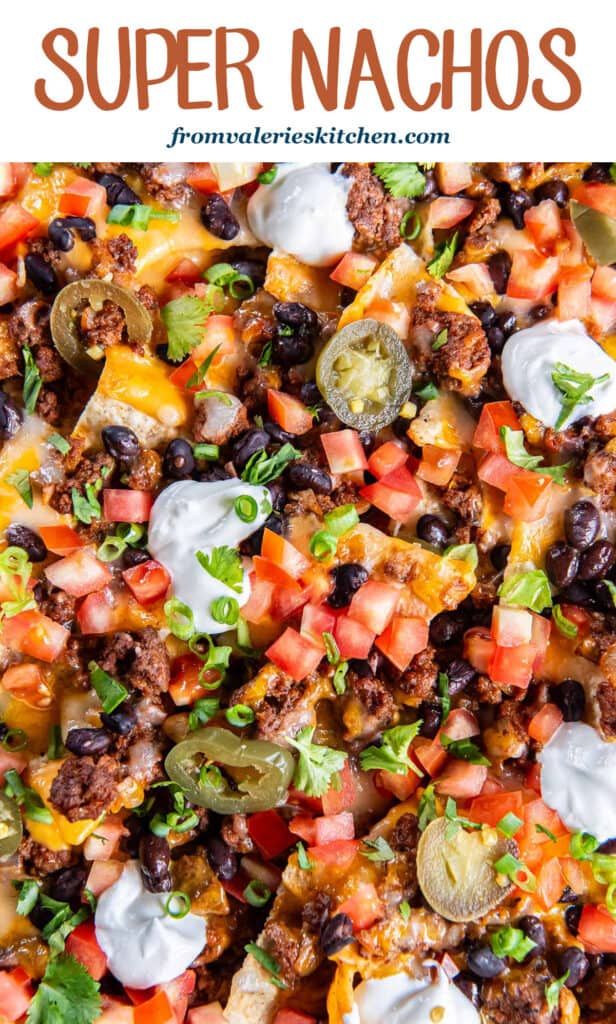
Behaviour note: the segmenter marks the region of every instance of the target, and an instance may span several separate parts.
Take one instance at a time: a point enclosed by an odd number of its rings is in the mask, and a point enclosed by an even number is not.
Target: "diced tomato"
[[[518,687],[525,690],[531,681],[533,665],[536,654],[536,650],[532,644],[523,644],[516,647],[500,647],[496,645],[495,650],[488,667],[488,673],[493,682],[503,685]]]
[[[261,550],[261,556],[283,569],[292,579],[298,579],[310,566],[310,562],[297,548],[284,538],[268,529],[264,529]]]
[[[16,966],[12,971],[0,971],[0,1013],[7,1021],[16,1022],[27,1012],[33,995],[29,977],[24,969]]]
[[[530,644],[533,626],[533,620],[530,612],[525,609],[502,606],[495,606],[493,610],[491,632],[497,644],[501,647],[515,647],[521,644]]]
[[[304,679],[317,668],[323,656],[323,650],[309,638],[299,633],[294,629],[290,627],[265,651],[266,655],[272,662],[298,682]]]
[[[359,931],[370,927],[384,916],[385,908],[377,893],[375,886],[371,883],[361,883],[353,895],[344,901],[337,909],[337,913],[346,914],[352,921],[354,931]]]
[[[595,268],[592,280],[592,294],[597,297],[616,302],[616,268],[605,266],[599,266]]]
[[[112,573],[108,566],[96,558],[92,551],[85,548],[76,551],[60,560],[49,565],[45,570],[45,575],[52,585],[75,597],[82,597],[94,592],[98,592],[108,585],[112,578]]]
[[[531,638],[531,643],[534,647],[536,651],[535,660],[533,664],[533,672],[536,673],[540,672],[544,662],[551,633],[552,625],[551,621],[536,613],[531,613],[533,622]]]
[[[107,958],[97,941],[93,922],[89,921],[77,926],[69,935],[66,940],[66,952],[72,955],[83,965],[94,980],[99,981],[107,971]]]
[[[616,301],[608,300],[594,296],[590,300],[590,316],[594,323],[597,324],[603,334],[611,334],[616,327]]]
[[[230,880],[221,880],[222,886],[226,893],[236,899],[240,902],[246,904],[247,902],[244,892],[250,880],[244,871],[241,868]]]
[[[322,803],[323,813],[326,815],[336,815],[353,807],[356,799],[357,793],[354,774],[347,760],[339,774],[340,784],[340,788],[336,789],[332,787],[322,796]]]
[[[2,677],[2,687],[14,697],[32,707],[40,709],[49,707],[52,702],[52,692],[40,666],[34,663],[24,662],[8,666]]]
[[[405,465],[392,470],[383,477],[376,486],[384,486],[390,489],[401,492],[412,497],[416,501],[422,500],[423,494],[414,476]]]
[[[556,290],[560,266],[559,259],[555,257],[544,257],[534,252],[525,250],[519,250],[513,253],[512,267],[507,287],[507,297],[516,298],[539,300],[550,295]]]
[[[320,846],[334,842],[346,840],[351,840],[355,838],[355,830],[353,814],[347,811],[332,815],[315,818],[315,827],[316,845]]]
[[[14,301],[18,293],[17,274],[0,262],[0,307]]]
[[[393,301],[383,297],[376,297],[365,310],[365,319],[373,319],[389,325],[403,340],[407,337],[410,325],[410,312],[406,303]]]
[[[421,783],[421,776],[411,769],[409,769],[406,775],[403,775],[383,770],[376,772],[377,786],[394,795],[399,801],[403,801],[407,799],[414,793]]]
[[[437,775],[444,765],[447,759],[447,755],[440,738],[444,733],[451,739],[457,740],[472,737],[480,732],[477,720],[473,714],[465,709],[460,708],[452,710],[447,719],[445,728],[439,731],[434,739],[425,746],[417,746],[415,753],[417,759],[426,772],[432,776]]]
[[[100,592],[88,595],[81,604],[77,612],[77,621],[83,634],[103,634],[116,629],[116,610],[111,592],[106,589]]]
[[[61,214],[93,218],[102,213],[107,203],[107,197],[105,189],[97,183],[89,179],[79,177],[68,186],[60,196],[58,208]]]
[[[278,590],[282,588],[299,594],[302,590],[300,583],[276,563],[260,556],[253,556],[253,568],[257,582],[264,581],[274,585],[274,589],[272,593],[272,603]]]
[[[268,860],[277,856],[288,849],[293,844],[294,840],[285,822],[275,809],[262,812],[257,812],[248,816],[248,831],[263,857]]]
[[[300,611],[310,599],[311,595],[311,591],[308,587],[303,589],[298,588],[294,581],[291,587],[276,586],[274,589],[271,602],[270,614],[275,621],[285,621]]]
[[[81,536],[71,527],[62,525],[58,526],[39,527],[39,533],[48,550],[57,555],[67,555],[84,546],[84,542]]]
[[[431,202],[429,206],[428,221],[431,227],[435,229],[448,229],[458,224],[472,213],[475,208],[475,201],[465,198],[457,198],[439,197]]]
[[[23,207],[17,203],[9,203],[0,213],[0,250],[5,250],[32,234],[39,226],[39,221]]]
[[[582,182],[571,192],[571,198],[582,205],[590,207],[611,217],[616,219],[616,184],[593,182]]]
[[[375,639],[376,634],[360,622],[346,615],[342,615],[337,619],[334,630],[334,636],[342,659],[367,659]]]
[[[348,473],[368,469],[367,459],[357,431],[349,429],[338,431],[320,434],[320,437],[328,462],[330,470],[336,474]]]
[[[443,772],[439,777],[436,786],[439,794],[457,799],[469,799],[477,796],[481,793],[487,777],[487,766],[481,765],[474,765],[462,760],[450,759]],[[448,731],[445,724],[444,732]]]
[[[543,745],[545,745],[552,737],[563,721],[563,715],[560,709],[554,704],[548,703],[534,715],[529,724],[528,731],[530,737]]]
[[[188,998],[195,989],[196,985],[196,974],[194,970],[185,970],[182,974],[168,982],[156,986],[156,992],[163,991],[167,996],[175,1015],[176,1024],[184,1024],[188,1005]]]
[[[176,1016],[167,994],[161,990],[156,993],[152,998],[134,1007],[133,1011],[134,1019],[134,1024],[177,1024]]]
[[[370,580],[361,587],[353,596],[348,612],[349,617],[357,621],[375,634],[381,634],[389,624],[395,612],[400,599],[400,589],[393,585]]]
[[[513,791],[502,791],[492,794],[478,796],[473,800],[467,815],[471,820],[495,827],[502,818],[509,814],[513,814],[522,821],[523,813],[523,797],[520,790]]]
[[[392,488],[380,481],[360,489],[360,495],[391,518],[400,523],[406,523],[419,503],[422,499],[421,491],[417,485],[417,496],[401,490]],[[411,480],[413,478],[408,474]]]
[[[454,283],[457,289],[467,296],[469,300],[491,301],[495,299],[494,285],[486,263],[469,263],[446,273],[447,280]]]
[[[192,654],[186,654],[175,659],[172,665],[172,672],[168,692],[176,706],[188,706],[204,694],[203,685],[200,680],[203,664],[197,656]],[[208,670],[204,676],[204,683],[214,682],[220,675],[214,670]]]
[[[193,171],[188,175],[186,180],[188,185],[192,188],[202,193],[207,194],[219,191],[219,184],[210,163],[199,163],[194,165]]]
[[[616,920],[605,907],[586,904],[583,908],[578,927],[578,936],[587,952],[595,954],[606,953],[616,953]]]
[[[103,490],[103,505],[104,517],[108,522],[127,523],[143,523],[149,521],[154,496],[149,491],[126,489],[110,489]]]
[[[116,860],[110,860],[108,861],[93,861],[87,879],[86,886],[94,895],[97,898],[119,879],[123,871],[124,866],[123,862]]]
[[[558,838],[567,834],[567,830],[563,824],[557,812],[548,807],[543,800],[539,798],[524,804],[522,817],[524,821],[524,826],[516,835],[516,841],[525,855],[532,847],[543,846],[552,841],[545,832],[537,830],[538,825]]]
[[[221,1004],[218,1002],[212,1003],[205,1006],[194,1007],[188,1011],[187,1024],[228,1024],[223,1014]]]
[[[429,631],[428,624],[424,619],[417,617],[407,617],[399,615],[395,615],[387,628],[376,640],[376,645],[392,663],[395,667],[402,671],[406,670],[413,657],[427,647]]]
[[[5,199],[14,195],[17,190],[17,183],[13,165],[9,162],[0,163],[0,199]]]
[[[319,866],[335,868],[342,874],[348,870],[355,859],[360,845],[358,840],[339,840],[318,846],[309,846],[308,850],[309,858],[315,861]]]
[[[289,824],[289,829],[291,833],[298,836],[310,846],[316,845],[316,818],[305,814],[299,814],[290,819]]]
[[[284,1008],[279,1010],[272,1024],[317,1024],[316,1018],[304,1012],[290,1008]]]
[[[519,467],[516,467],[504,454],[491,452],[483,458],[478,468],[477,473],[480,480],[500,490],[506,492],[511,478],[520,472]]]
[[[585,319],[589,314],[590,310],[592,269],[584,264],[578,267],[568,268],[561,271],[558,286],[558,295],[557,316],[562,321],[573,319]]]
[[[500,428],[506,426],[516,431],[523,429],[510,401],[500,401],[485,404],[482,408],[478,424],[473,437],[473,445],[486,451],[500,453],[504,452],[504,442],[500,434]]]
[[[449,450],[430,445],[424,445],[422,451],[422,459],[417,470],[417,476],[426,481],[438,486],[444,486],[449,483],[461,458],[461,450]]]
[[[257,579],[256,576],[251,582],[251,590],[249,600],[241,609],[242,617],[248,622],[256,625],[262,622],[266,617],[270,609],[275,586],[272,582],[262,579]]]
[[[496,644],[494,639],[489,631],[483,627],[474,627],[465,632],[464,641],[464,656],[478,672],[487,673],[490,662],[494,654]]]
[[[541,794],[541,767],[540,763],[536,762],[530,766],[525,775],[525,783],[526,787],[539,795]]]
[[[220,191],[224,193],[253,182],[263,167],[263,163],[250,163],[230,162],[216,163],[212,162],[211,168],[217,180]]]
[[[122,572],[122,577],[133,595],[142,606],[147,606],[162,598],[165,594],[171,581],[169,574],[163,565],[154,559],[146,561]]]
[[[300,632],[308,636],[316,643],[324,646],[322,638],[324,632],[333,632],[337,616],[323,605],[306,604],[303,609]]]
[[[0,780],[4,780],[5,773],[10,770],[14,770],[21,774],[24,770],[28,762],[26,756],[21,752],[13,751],[7,751],[2,747],[0,747]]]
[[[572,266],[577,266],[584,261],[584,244],[580,235],[572,221],[565,219],[562,223],[563,237],[559,242],[556,249],[560,257],[561,268]]]
[[[589,631],[590,625],[592,620],[588,612],[576,605],[572,605],[562,602],[561,607],[562,614],[570,621],[574,623],[577,627],[579,634],[584,635]]]
[[[378,265],[378,259],[368,254],[347,251],[330,275],[331,279],[344,286],[356,291],[362,288]]]
[[[84,845],[83,853],[86,860],[90,861],[99,860],[104,861],[112,859],[118,850],[122,837],[129,834],[121,821],[109,815],[97,828],[96,832],[88,837]]]
[[[545,252],[550,250],[562,233],[560,209],[554,200],[546,199],[526,211],[524,217],[525,225],[532,237],[538,249]]]
[[[267,396],[269,413],[272,419],[286,431],[297,435],[301,435],[309,431],[313,425],[313,415],[299,399],[285,393],[272,389],[268,389]]]
[[[470,163],[460,163],[448,162],[437,164],[436,172],[439,189],[444,195],[448,196],[455,195],[472,184],[472,175]]]
[[[550,477],[524,470],[519,470],[510,480],[505,494],[504,511],[513,518],[525,522],[534,522],[542,518],[546,514],[551,497],[553,485],[553,481]]]
[[[1,640],[10,649],[46,662],[52,662],[57,659],[66,646],[70,632],[50,618],[37,611],[26,611],[10,618],[5,618],[2,624]]]
[[[565,880],[566,884],[572,891],[578,895],[582,895],[588,891],[589,887],[589,881],[588,872],[590,870],[588,864],[579,862],[572,857],[559,857],[561,867]]]
[[[558,857],[553,857],[542,864],[537,875],[537,887],[535,896],[542,904],[545,910],[549,910],[558,903],[566,887],[566,883]]]
[[[405,466],[409,458],[409,452],[404,446],[394,441],[388,441],[375,450],[370,456],[368,460],[368,468],[371,474],[379,479],[386,476],[390,473],[399,468]]]
[[[188,258],[182,258],[166,276],[165,280],[170,283],[180,282],[191,285],[201,280],[202,274],[200,269],[194,261]]]

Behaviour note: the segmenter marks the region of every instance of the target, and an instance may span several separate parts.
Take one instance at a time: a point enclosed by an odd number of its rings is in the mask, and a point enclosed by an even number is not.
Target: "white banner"
[[[600,17],[587,18],[578,0],[518,0],[515,8],[485,0],[462,5],[456,0],[431,4],[311,1],[262,3],[240,0],[222,7],[197,0],[137,3],[109,0],[103,5],[84,4],[82,0],[59,0],[52,4],[5,3],[0,41],[0,75],[3,101],[0,157],[15,160],[162,160],[300,159],[307,148],[327,159],[381,158],[511,160],[615,159],[616,145],[612,123],[614,17],[604,3]]]

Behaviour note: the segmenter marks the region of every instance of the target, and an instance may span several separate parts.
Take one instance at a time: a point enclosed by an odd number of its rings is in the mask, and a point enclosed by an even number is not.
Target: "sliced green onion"
[[[257,180],[260,184],[267,185],[272,183],[275,179],[278,172],[278,167],[276,163],[272,167],[259,173],[257,176]],[[41,165],[46,167],[47,165]]]
[[[239,519],[243,522],[248,523],[254,522],[257,517],[258,511],[257,501],[250,495],[244,494],[236,498],[234,504],[234,510]]]
[[[327,631],[322,634],[323,642],[325,646],[326,654],[329,663],[336,666],[340,660],[340,651],[332,633]]]
[[[584,832],[579,832],[572,835],[570,839],[570,854],[577,860],[583,861],[588,860],[597,849],[600,844],[597,838],[591,834]]]
[[[238,300],[243,300],[248,298],[254,294],[255,288],[253,280],[247,275],[238,273],[229,284],[228,289],[230,296]],[[238,293],[238,286],[241,286]]]
[[[509,838],[512,838],[523,825],[523,821],[510,811],[497,823],[496,828],[503,834]]]
[[[347,533],[359,523],[359,517],[356,508],[353,504],[348,504],[339,507],[325,514],[324,520],[328,528],[329,533],[335,537],[339,537]]]
[[[243,896],[250,905],[254,907],[260,908],[266,905],[272,896],[272,891],[261,881],[254,879],[246,886],[243,892]]]
[[[233,280],[237,272],[229,263],[222,263],[212,264],[205,272],[205,277],[209,283],[223,287]]]
[[[310,539],[309,548],[311,554],[319,561],[325,561],[336,555],[338,541],[336,536],[324,530],[321,530],[314,533]]]
[[[165,903],[165,913],[173,919],[182,919],[191,911],[191,900],[189,896],[181,890],[171,892]]]
[[[165,602],[164,607],[164,613],[166,617],[169,628],[173,635],[182,640],[187,640],[193,636],[195,627],[194,618],[194,614],[191,608],[177,598],[173,597]]]
[[[536,879],[532,872],[520,861],[510,853],[507,853],[494,864],[494,869],[497,873],[509,877],[512,882],[525,892],[533,892],[536,888]]]
[[[200,459],[210,461],[215,461],[219,459],[220,453],[220,446],[215,444],[207,443],[198,443],[193,445],[193,454],[196,460]]]
[[[337,666],[334,673],[333,682],[334,689],[337,694],[340,695],[344,694],[346,690],[346,677],[349,666],[347,661],[342,661]]]
[[[145,525],[133,523],[122,523],[117,526],[116,535],[126,542],[131,547],[137,546],[144,538],[146,531]]]
[[[552,611],[552,618],[557,628],[562,635],[569,639],[574,639],[578,633],[578,628],[576,624],[565,616],[559,604],[554,604]]]
[[[116,560],[123,554],[127,547],[127,542],[117,535],[107,537],[97,550],[97,556],[100,561],[105,562],[111,562]]]
[[[216,599],[211,603],[210,612],[216,622],[232,626],[237,623],[239,615],[239,605],[237,599],[230,597],[221,597]]]
[[[201,766],[199,774],[199,785],[202,787],[211,787],[218,791],[223,787],[223,778],[222,773],[219,767],[211,764]]]
[[[252,708],[244,704],[237,704],[225,710],[225,716],[228,722],[235,727],[242,728],[252,724],[255,720],[255,714]]]
[[[26,748],[28,744],[28,737],[25,731],[20,729],[9,729],[2,739],[2,745],[4,749],[10,752],[17,752]]]
[[[410,210],[405,213],[400,224],[400,234],[403,239],[410,241],[417,239],[421,231],[421,220],[419,216],[416,212]]]

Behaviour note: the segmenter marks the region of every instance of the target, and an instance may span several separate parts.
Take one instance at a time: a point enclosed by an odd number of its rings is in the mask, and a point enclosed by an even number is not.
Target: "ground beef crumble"
[[[411,695],[419,701],[429,697],[436,685],[438,670],[434,655],[434,648],[430,645],[422,651],[415,655],[409,666],[402,675],[398,683],[399,688],[405,693]]]
[[[96,762],[90,757],[70,757],[63,762],[58,773],[53,781],[50,793],[50,803],[71,822],[86,819],[96,819],[112,804],[117,795],[118,764],[112,757],[105,755]]]
[[[346,164],[343,169],[345,176],[353,178],[347,201],[347,213],[355,229],[354,247],[360,251],[374,251],[382,254],[400,244],[400,224],[405,213],[409,210],[411,205],[408,199],[396,198],[389,194],[380,179],[373,174],[368,164]]]
[[[554,980],[543,961],[534,960],[532,970],[512,971],[505,976],[492,979],[482,987],[482,1014],[486,1024],[555,1024],[558,1018],[558,1011],[549,1011],[545,996],[545,987]]]
[[[121,632],[105,637],[101,643],[95,658],[100,667],[115,678],[121,678],[147,696],[155,695],[167,690],[170,678],[170,661],[166,647],[157,630],[148,627],[138,632]]]
[[[436,305],[437,290],[429,284],[417,291],[417,302],[411,314],[411,336],[417,339],[422,335],[422,343],[414,345],[414,354],[419,368],[435,376],[439,385],[467,396],[473,396],[479,393],[482,382],[490,367],[491,357],[487,338],[478,320],[473,316],[439,310]],[[434,339],[446,331],[446,343],[433,352],[430,338]]]
[[[73,473],[67,477],[63,483],[55,485],[50,502],[51,506],[62,514],[73,514],[72,492],[75,488],[80,495],[84,495],[86,484],[96,485],[99,481],[103,484],[101,489],[109,485],[115,463],[113,458],[104,452],[98,452],[89,456],[83,456],[79,461]]]

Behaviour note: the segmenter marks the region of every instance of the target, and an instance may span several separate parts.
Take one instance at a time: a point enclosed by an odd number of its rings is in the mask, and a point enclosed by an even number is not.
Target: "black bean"
[[[211,837],[207,840],[206,849],[209,862],[212,868],[220,879],[224,881],[228,881],[234,877],[238,870],[238,858],[234,851],[221,839],[217,837]]]
[[[265,430],[259,429],[252,429],[242,434],[233,441],[231,449],[231,458],[236,470],[241,471],[245,466],[251,457],[260,451],[264,450],[270,442],[270,436]]]
[[[353,671],[361,678],[374,677],[374,670],[368,659],[361,659],[351,658],[348,663],[349,669]]]
[[[429,739],[433,739],[436,735],[440,727],[442,718],[442,710],[441,705],[434,702],[424,701],[419,707],[418,712],[418,716],[422,723],[420,730],[421,735]]]
[[[139,548],[127,548],[122,555],[122,559],[124,568],[131,568],[135,566],[149,561],[151,556],[147,550]]]
[[[147,833],[140,842],[140,849],[141,871],[145,888],[150,892],[158,893],[172,891],[172,882],[169,868],[170,860],[170,847],[166,838]]]
[[[158,358],[169,365],[176,365],[177,361],[170,359],[169,354],[169,347],[167,343],[165,343],[156,345],[156,354]]]
[[[250,278],[256,288],[262,287],[265,281],[266,271],[266,267],[265,263],[258,260],[247,258],[238,258],[236,259],[229,259],[229,263],[236,272]]]
[[[534,193],[535,199],[538,202],[549,199],[555,201],[559,207],[564,208],[569,200],[569,189],[566,183],[560,179],[554,179],[543,184],[536,189]]]
[[[473,1005],[477,1010],[481,1003],[479,987],[469,972],[460,972],[453,978],[453,982]]]
[[[496,325],[489,328],[486,333],[486,337],[491,351],[493,355],[498,355],[502,352],[506,339],[505,334],[498,325]]]
[[[614,599],[608,581],[598,581],[594,586],[594,593],[598,606],[605,611],[614,613],[615,609]]]
[[[69,730],[65,742],[66,748],[72,753],[78,756],[98,756],[103,754],[108,750],[111,745],[112,740],[108,733],[103,729],[95,728],[77,728]]]
[[[241,229],[238,221],[227,203],[219,193],[212,193],[201,208],[201,220],[206,229],[214,236],[223,240],[229,241],[236,237]]]
[[[286,491],[280,479],[269,482],[266,486],[270,496],[270,500],[273,512],[282,512],[287,501]]]
[[[74,246],[75,242],[74,237],[64,218],[56,218],[50,222],[48,229],[48,236],[55,248],[63,252],[69,252]]]
[[[579,923],[583,908],[581,904],[572,904],[566,908],[564,916],[565,923],[569,931],[572,935],[577,936]]]
[[[535,943],[535,947],[529,952],[528,957],[531,958],[544,952],[547,946],[547,939],[545,929],[540,919],[537,916],[527,915],[520,920],[517,925],[525,934],[525,935]]]
[[[44,561],[47,556],[47,549],[45,544],[41,537],[33,530],[29,527],[18,524],[11,524],[6,531],[6,538],[9,545],[19,547],[25,550],[30,561],[35,563]]]
[[[72,866],[60,870],[49,877],[49,894],[52,899],[71,904],[76,909],[81,901],[81,896],[88,874],[87,868]]]
[[[101,435],[105,449],[112,457],[125,466],[129,465],[138,456],[140,449],[139,439],[133,430],[124,426],[112,425],[103,428]]]
[[[496,318],[496,323],[507,339],[515,330],[517,322],[516,315],[510,311],[505,311],[498,314]]]
[[[97,234],[95,221],[88,217],[71,216],[64,217],[64,224],[69,228],[77,232],[83,241],[93,241]]]
[[[430,514],[426,514],[421,516],[417,523],[416,530],[418,538],[431,545],[438,548],[444,548],[447,544],[449,537],[449,528],[445,522],[438,516]]]
[[[572,722],[579,721],[583,718],[586,700],[584,687],[579,681],[569,678],[551,688],[550,692],[551,700],[560,708],[565,722]]]
[[[311,359],[314,352],[314,343],[311,338],[302,334],[284,334],[278,333],[273,340],[272,347],[272,357],[274,362],[284,367],[288,368],[306,363]]]
[[[529,313],[530,318],[534,321],[540,321],[552,316],[553,312],[553,306],[542,304],[532,308]]]
[[[21,413],[6,393],[0,389],[0,440],[8,440],[13,437],[21,425],[22,417]]]
[[[497,571],[502,572],[506,568],[511,550],[511,545],[507,544],[500,544],[493,548],[490,553],[490,557],[492,564]]]
[[[595,602],[593,596],[590,592],[589,588],[576,580],[575,582],[562,589],[560,596],[561,601],[571,604],[578,605],[582,607],[589,607],[593,606]]]
[[[582,950],[577,947],[573,946],[564,950],[560,956],[558,972],[559,976],[569,973],[564,983],[569,988],[573,988],[580,983],[588,972],[590,965],[587,957]]]
[[[276,423],[267,420],[263,425],[264,429],[268,434],[272,440],[278,444],[282,445],[286,443],[295,444],[297,439],[295,435],[285,430]]]
[[[584,180],[588,181],[609,182],[612,180],[610,171],[611,165],[610,163],[601,163],[593,162],[590,167],[584,172]]]
[[[303,403],[308,406],[313,406],[322,403],[323,399],[316,382],[312,381],[307,381],[302,384],[300,390],[300,398]]]
[[[333,489],[333,481],[330,475],[324,470],[305,461],[301,460],[292,463],[287,471],[286,475],[291,486],[298,490],[307,489],[312,489],[315,493],[325,495],[330,494]]]
[[[320,933],[320,945],[323,952],[327,957],[332,956],[339,951],[354,941],[353,930],[353,923],[350,917],[343,913],[339,913],[325,923],[322,927]]]
[[[96,176],[97,182],[105,189],[107,197],[107,202],[109,206],[122,205],[142,205],[141,199],[119,175],[111,173],[103,173]]]
[[[485,301],[481,301],[470,304],[470,309],[480,321],[482,326],[485,330],[494,324],[496,320],[496,314],[494,308],[490,302]]]
[[[359,563],[347,563],[339,566],[332,570],[331,575],[334,585],[334,589],[327,599],[328,604],[332,607],[338,609],[349,605],[353,595],[368,579],[369,575],[368,570]]]
[[[57,290],[59,286],[56,275],[51,265],[38,253],[28,253],[25,258],[25,268],[27,276],[35,287],[45,294],[51,294]]]
[[[461,641],[465,628],[465,623],[463,615],[458,612],[450,612],[446,611],[438,614],[431,620],[429,633],[430,635],[430,642],[437,647],[447,646],[456,642]]]
[[[317,314],[310,308],[298,302],[278,302],[274,304],[273,311],[276,318],[281,325],[291,328],[295,333],[315,338],[319,331],[319,320]]]
[[[523,189],[514,191],[507,186],[504,191],[504,195],[502,203],[504,213],[510,217],[513,222],[514,226],[517,230],[523,229],[525,225],[524,216],[525,212],[533,206],[533,199],[529,192]]]
[[[505,960],[498,957],[494,954],[490,946],[475,946],[467,953],[467,964],[470,971],[477,976],[484,979],[493,978],[501,974],[504,970],[506,965]]]
[[[578,579],[582,581],[590,581],[604,578],[613,565],[616,559],[616,553],[613,544],[604,538],[595,542],[581,554],[579,564]]]
[[[488,261],[488,267],[496,293],[500,295],[506,292],[512,265],[512,259],[506,251],[502,250],[493,254]]]
[[[125,702],[110,713],[101,712],[101,720],[107,730],[117,735],[126,736],[130,735],[135,729],[137,725],[137,712],[132,706]]]
[[[207,482],[222,481],[220,480],[230,479],[232,475],[220,465],[211,465],[209,468],[198,472],[195,477],[198,481]]]
[[[561,540],[551,545],[546,552],[545,563],[545,570],[550,581],[561,590],[573,582],[578,572],[580,560],[577,551]]]
[[[445,670],[449,681],[449,692],[451,696],[455,696],[461,692],[472,682],[476,675],[476,671],[471,664],[464,659],[457,658],[449,663]]]
[[[176,438],[170,442],[165,451],[163,462],[163,472],[166,477],[177,480],[185,478],[191,475],[195,468],[195,459],[193,454],[192,447],[187,441],[181,438]]]
[[[565,535],[569,544],[581,551],[587,549],[597,538],[600,527],[600,517],[597,507],[590,501],[585,499],[577,502],[565,512]]]

